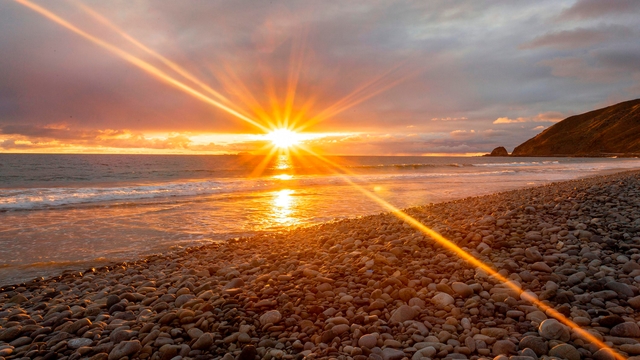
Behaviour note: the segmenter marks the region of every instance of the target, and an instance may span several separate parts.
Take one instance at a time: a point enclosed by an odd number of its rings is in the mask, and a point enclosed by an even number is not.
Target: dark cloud
[[[610,15],[618,15],[623,14],[627,15],[639,12],[640,10],[640,2],[633,0],[608,0],[604,1],[600,0],[577,0],[572,6],[561,13],[560,17],[565,19],[578,18],[595,18]]]
[[[165,2],[115,0],[82,2],[135,38],[175,62],[245,111],[275,118],[285,117],[282,107],[273,103],[284,104],[291,71],[300,60],[292,118],[304,111],[301,123],[340,101],[350,105],[308,129],[321,132],[370,132],[375,138],[351,139],[362,148],[389,153],[393,150],[417,153],[437,148],[488,151],[501,141],[525,140],[532,135],[531,126],[522,129],[517,121],[504,138],[489,134],[496,119],[534,119],[544,113],[576,114],[613,101],[639,97],[638,50],[640,46],[637,2],[553,1],[522,2],[504,1],[350,1],[300,2],[296,1],[240,2],[230,0]],[[19,4],[4,1],[0,5],[0,128],[0,140],[15,148],[19,145],[56,146],[73,143],[85,146],[142,147],[226,151],[230,145],[190,143],[188,133],[256,133],[260,130],[183,92]],[[84,30],[111,43],[204,93],[203,89],[166,66],[69,2],[38,2]],[[407,133],[439,134],[443,142],[409,139]],[[173,140],[152,138],[148,133],[177,133]],[[257,144],[243,143],[237,146],[245,150]],[[612,15],[589,22],[599,14]],[[396,134],[385,139],[379,134]]]

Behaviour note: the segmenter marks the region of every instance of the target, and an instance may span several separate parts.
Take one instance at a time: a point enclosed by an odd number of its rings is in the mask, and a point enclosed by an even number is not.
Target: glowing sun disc
[[[283,149],[289,148],[298,144],[302,141],[302,137],[299,133],[286,129],[278,129],[266,134],[265,138],[270,141],[275,147]]]

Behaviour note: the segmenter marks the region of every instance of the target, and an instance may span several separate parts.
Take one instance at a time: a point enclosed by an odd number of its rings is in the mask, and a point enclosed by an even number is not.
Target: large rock
[[[509,154],[505,147],[499,146],[501,147],[497,147],[494,149],[492,151],[489,155],[490,156],[509,156]]]
[[[570,337],[570,333],[568,327],[562,324],[554,319],[548,319],[543,321],[540,325],[538,330],[540,335],[546,339],[551,340],[559,340],[564,342],[569,341]]]
[[[418,312],[413,308],[407,305],[403,305],[396,309],[389,320],[392,323],[400,323],[405,321],[412,320],[418,315]]]

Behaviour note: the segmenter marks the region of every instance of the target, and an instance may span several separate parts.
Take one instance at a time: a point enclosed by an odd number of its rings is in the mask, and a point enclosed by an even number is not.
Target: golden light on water
[[[272,177],[281,180],[290,180],[294,177],[292,175],[286,174],[279,174]]]
[[[284,189],[273,192],[272,207],[272,213],[273,221],[279,225],[290,226],[297,224],[298,220],[295,216],[293,208],[295,203],[294,190],[288,189]]]

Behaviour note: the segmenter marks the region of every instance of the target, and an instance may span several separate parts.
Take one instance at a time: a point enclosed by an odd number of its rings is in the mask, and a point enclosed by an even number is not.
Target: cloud
[[[516,118],[500,117],[493,121],[493,124],[510,124],[532,122],[558,122],[564,119],[563,113],[557,112],[552,111],[550,112],[541,113],[531,117],[520,117]]]
[[[452,117],[432,118],[431,121],[457,121],[468,120],[468,118],[463,116],[464,117]]]
[[[569,117],[560,112],[556,111],[547,111],[549,112],[540,113],[534,117],[534,121],[537,122],[557,122],[561,121],[567,117]]]
[[[531,121],[530,119],[521,117],[515,119],[511,119],[507,117],[500,117],[493,121],[493,124],[504,124],[521,123]]]
[[[545,128],[545,126],[539,125],[541,126],[537,126],[533,128],[532,129],[532,130],[537,131],[544,130]]]
[[[618,82],[622,80],[628,80],[631,75],[640,71],[637,67],[637,61],[640,61],[640,54],[630,51],[614,52],[610,51],[604,52],[592,52],[590,58],[574,57],[566,57],[543,60],[538,64],[550,67],[553,75],[566,78],[572,78],[584,83],[593,83],[610,84]]]
[[[454,130],[449,133],[451,137],[461,139],[459,138],[465,139],[473,137],[477,135],[477,134],[475,130]]]
[[[554,1],[519,2],[447,1],[438,2],[330,1],[319,3],[276,0],[271,2],[193,1],[155,3],[151,12],[147,2],[116,1],[87,3],[131,36],[190,71],[192,75],[256,118],[256,113],[282,121],[288,81],[298,78],[291,117],[300,116],[301,123],[333,105],[344,110],[306,130],[321,132],[393,133],[390,138],[375,137],[376,146],[352,139],[334,143],[358,145],[353,151],[420,154],[438,148],[489,151],[496,142],[506,146],[530,137],[530,127],[503,126],[505,133],[489,132],[491,125],[549,120],[536,117],[553,110],[565,114],[584,113],[612,100],[637,97],[640,80],[637,70],[640,26],[638,2]],[[229,144],[194,142],[192,134],[257,134],[260,130],[153,77],[15,2],[0,2],[0,127],[5,148],[74,146],[182,151],[221,151],[252,148],[249,142]],[[41,2],[45,6],[90,33],[164,69],[169,74],[198,90],[203,90],[97,22],[70,2]],[[432,136],[422,142],[415,140],[428,133],[438,135],[443,143]],[[472,128],[477,136],[468,137]]]
[[[580,19],[595,18],[610,15],[618,15],[631,14],[640,10],[640,3],[635,0],[609,0],[605,1],[597,0],[578,0],[572,6],[561,13],[559,17],[562,19]]]
[[[533,49],[543,47],[549,47],[563,50],[587,47],[596,44],[601,43],[614,38],[618,41],[634,34],[629,28],[622,26],[610,26],[612,25],[600,28],[580,28],[548,33],[538,37],[531,41],[520,46],[521,49]]]

